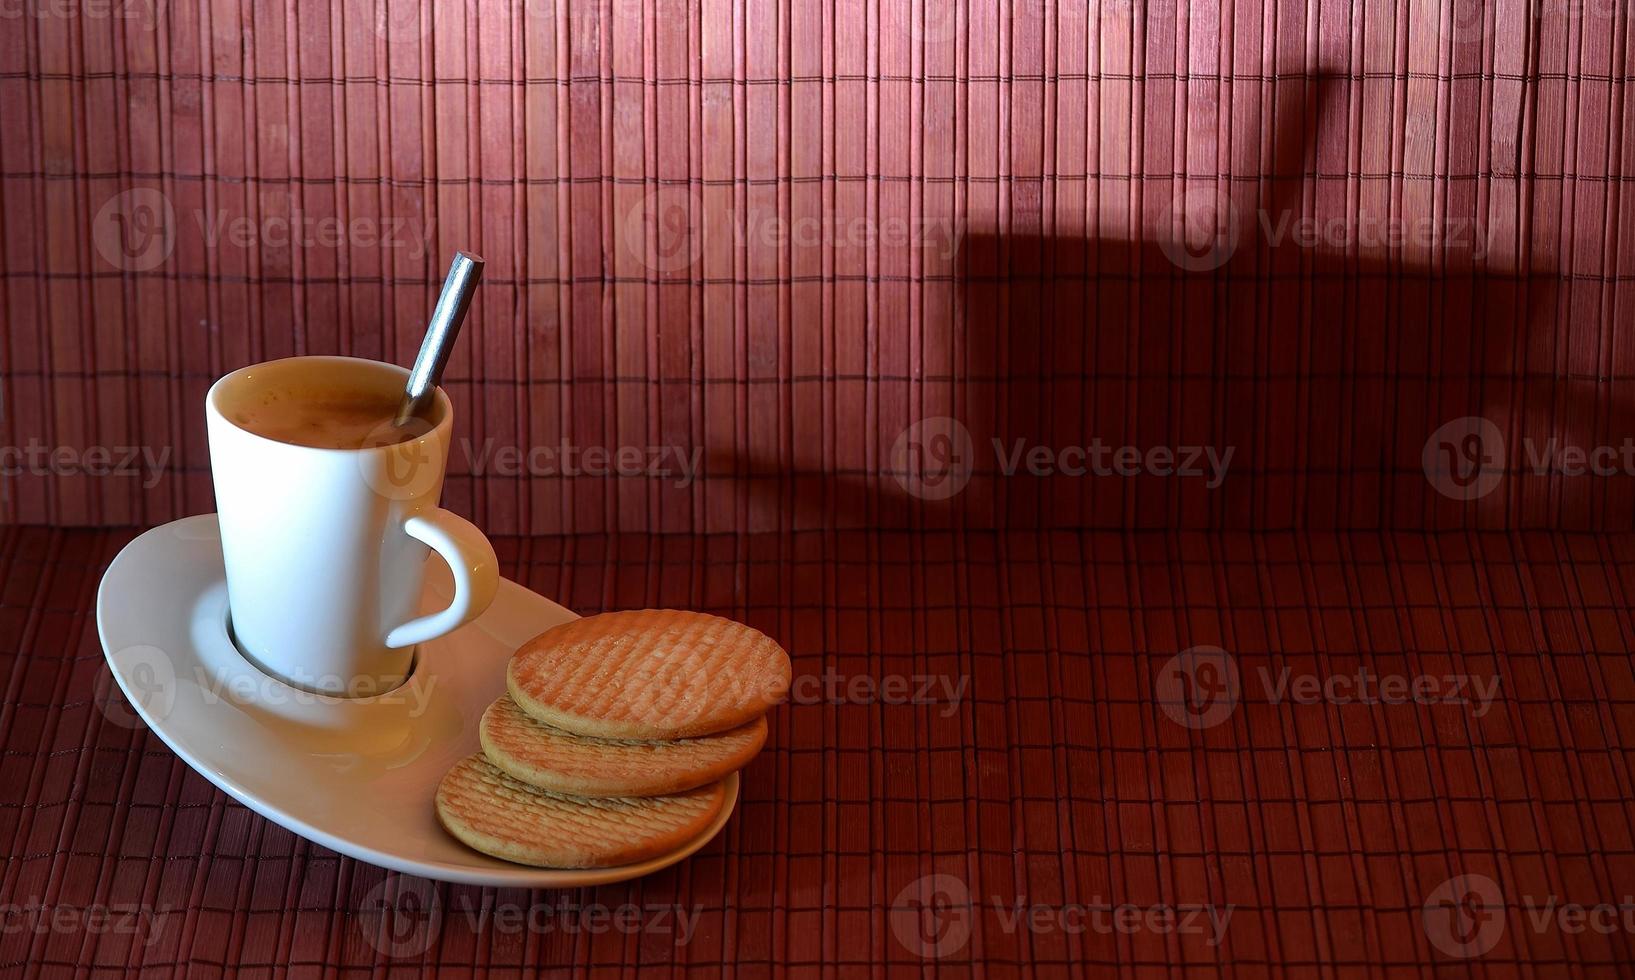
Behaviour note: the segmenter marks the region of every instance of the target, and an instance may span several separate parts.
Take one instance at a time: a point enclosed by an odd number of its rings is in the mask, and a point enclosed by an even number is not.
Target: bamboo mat
[[[702,0],[479,0],[321,4],[144,0],[80,6],[25,0],[0,20],[0,446],[46,452],[0,480],[0,519],[22,523],[145,525],[211,509],[200,397],[214,376],[252,361],[298,353],[342,353],[407,362],[451,251],[470,247],[490,260],[474,319],[449,375],[464,438],[451,465],[448,501],[494,533],[783,531],[843,527],[1630,528],[1635,481],[1566,475],[1552,463],[1559,448],[1629,445],[1635,231],[1630,195],[1630,8],[1626,0],[1108,0]],[[1226,480],[1006,475],[1005,460],[1016,447],[1208,448],[1235,453]],[[957,495],[927,493],[918,467],[942,457],[949,418],[972,440]],[[1496,473],[1482,495],[1440,493],[1423,459],[1444,449]],[[107,477],[86,473],[90,449],[147,449],[164,463]],[[591,451],[633,453],[624,467],[563,461]],[[681,477],[661,459],[697,461]]]
[[[1154,976],[1623,976],[1635,961],[1633,712],[1635,244],[1629,0],[527,0],[52,3],[0,7],[0,681],[0,977],[479,974],[819,976],[1073,976],[1101,968]],[[234,803],[168,752],[111,689],[93,623],[95,584],[131,529],[213,509],[200,400],[212,379],[245,363],[306,352],[411,360],[449,253],[463,247],[489,259],[483,287],[447,381],[460,419],[444,502],[494,534],[506,575],[581,612],[668,604],[734,615],[788,645],[798,679],[723,835],[680,866],[630,884],[562,893],[452,887],[390,874],[303,841]],[[1356,676],[1431,684],[1417,702],[1292,693]],[[1566,472],[1601,450],[1602,473]]]
[[[564,892],[454,887],[391,874],[304,841],[231,801],[173,755],[109,687],[90,610],[100,570],[134,532],[0,528],[0,835],[8,855],[0,874],[0,977],[407,976],[429,972],[629,976],[633,972],[771,977],[903,974],[967,977],[1126,975],[1237,977],[1620,976],[1635,962],[1632,742],[1635,539],[1553,532],[1336,533],[836,532],[695,537],[630,535],[499,539],[504,574],[583,612],[642,605],[681,605],[735,616],[776,636],[793,655],[792,700],[773,712],[767,749],[744,773],[740,806],[721,836],[683,864],[631,883]],[[1231,698],[1174,697],[1178,678],[1220,691],[1205,665],[1239,678]],[[1366,671],[1380,682],[1311,701],[1304,685]],[[1426,679],[1413,700],[1390,700],[1391,677]]]

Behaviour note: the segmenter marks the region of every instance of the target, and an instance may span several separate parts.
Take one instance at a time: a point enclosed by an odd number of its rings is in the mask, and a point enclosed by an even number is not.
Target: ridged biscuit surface
[[[510,696],[533,718],[571,733],[602,738],[678,739],[727,731],[759,717],[788,692],[791,668],[788,656],[777,643],[755,629],[717,616],[678,610],[641,610],[594,615],[562,624],[524,644],[509,664],[507,679]]]
[[[761,750],[768,727],[764,717],[723,733],[684,740],[658,741],[603,739],[578,736],[541,723],[522,711],[510,697],[501,697],[483,715],[480,728],[481,745],[488,761],[509,775],[544,790],[580,796],[652,796],[679,792],[719,780],[748,763]]]
[[[436,792],[435,805],[440,822],[456,838],[476,850],[502,859],[532,866],[559,868],[603,868],[635,863],[669,853],[703,832],[720,811],[725,799],[724,786],[719,782],[671,796],[639,798],[582,798],[546,792],[527,785],[500,771],[479,754],[460,761],[445,775]]]

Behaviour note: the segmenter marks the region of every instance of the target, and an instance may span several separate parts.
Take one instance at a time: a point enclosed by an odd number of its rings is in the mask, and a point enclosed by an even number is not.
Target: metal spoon
[[[483,271],[484,261],[480,256],[459,250],[455,255],[429,322],[423,342],[408,378],[404,396],[394,420],[394,426],[403,427],[430,401],[452,351],[455,340]]]

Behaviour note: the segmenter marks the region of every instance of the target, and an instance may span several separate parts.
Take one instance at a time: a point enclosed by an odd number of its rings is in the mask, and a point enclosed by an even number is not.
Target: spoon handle
[[[423,342],[407,381],[404,397],[393,424],[403,426],[429,402],[450,357],[455,340],[483,271],[484,259],[466,251],[457,251],[455,255],[429,322]]]

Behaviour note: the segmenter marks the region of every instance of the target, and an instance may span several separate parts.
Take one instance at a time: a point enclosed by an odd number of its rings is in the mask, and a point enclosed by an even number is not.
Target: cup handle
[[[471,621],[487,609],[497,592],[499,577],[497,557],[491,543],[472,523],[447,510],[437,508],[411,517],[404,523],[404,532],[433,548],[445,561],[451,570],[455,585],[453,599],[447,608],[409,621],[390,630],[385,639],[386,646],[395,649],[404,648],[439,637]]]

